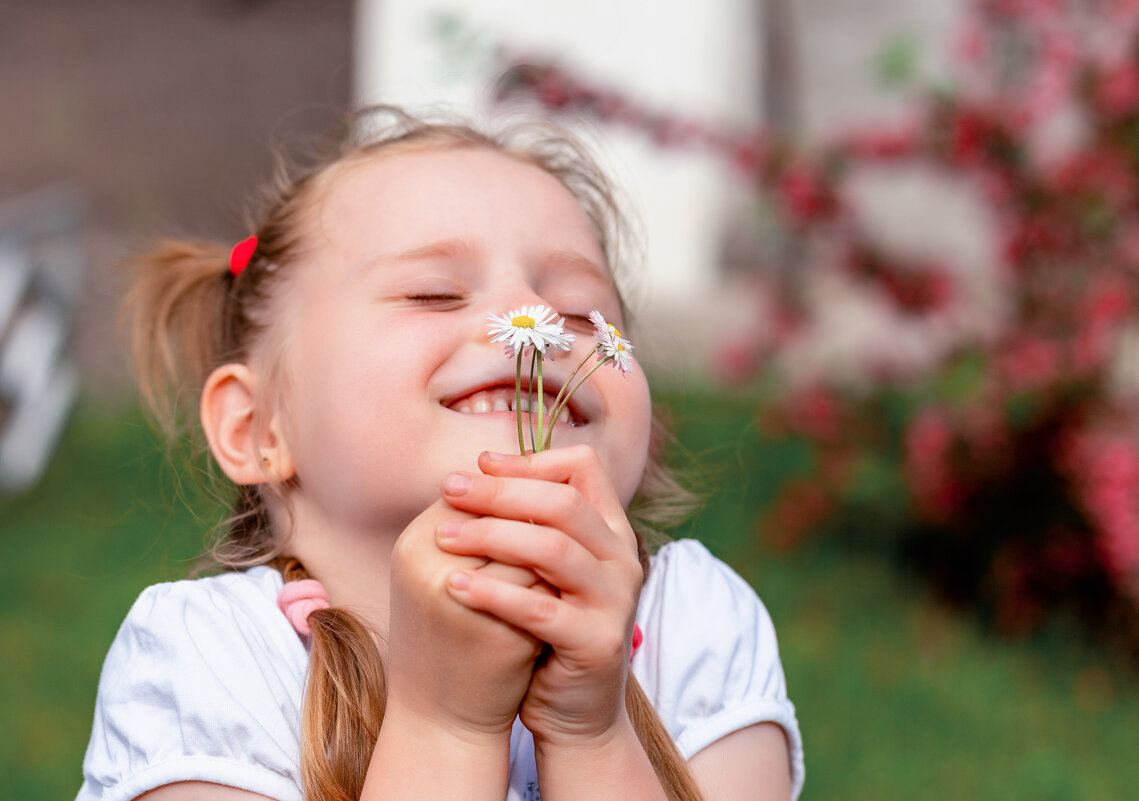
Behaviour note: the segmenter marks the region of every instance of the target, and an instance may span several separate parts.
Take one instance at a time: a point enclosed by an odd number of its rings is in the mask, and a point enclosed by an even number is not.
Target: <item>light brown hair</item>
[[[562,130],[532,123],[489,135],[463,123],[427,121],[388,106],[354,116],[334,145],[309,165],[297,170],[281,162],[275,182],[266,192],[249,229],[259,240],[250,265],[236,277],[229,274],[227,246],[205,242],[167,241],[134,262],[138,272],[124,305],[133,359],[144,403],[163,429],[173,436],[197,415],[198,398],[209,374],[222,363],[259,361],[272,380],[280,368],[269,305],[287,285],[289,270],[305,247],[303,222],[322,190],[344,167],[381,154],[462,147],[486,148],[535,165],[553,175],[574,195],[590,219],[612,270],[618,265],[623,222],[610,185],[581,145]],[[374,633],[350,611],[334,608],[315,612],[308,618],[313,631],[301,737],[301,773],[306,797],[312,801],[358,799],[384,713],[384,672]],[[275,493],[287,502],[287,485],[237,486],[231,514],[211,553],[215,566],[233,569],[269,563],[281,570],[286,581],[305,577],[304,567],[282,551],[284,540],[271,527],[264,493]],[[681,487],[661,458],[669,437],[659,418],[655,420],[648,467],[628,513],[637,535],[641,566],[648,577],[650,543],[660,542],[660,532],[691,509],[693,497]],[[669,798],[690,801],[701,797],[686,765],[635,678],[629,674],[626,697],[630,717]]]

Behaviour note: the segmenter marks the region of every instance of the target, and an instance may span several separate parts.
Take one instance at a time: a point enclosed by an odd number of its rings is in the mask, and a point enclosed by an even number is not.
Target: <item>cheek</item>
[[[632,376],[626,378],[614,377],[625,385],[617,396],[623,412],[613,421],[617,429],[608,431],[606,447],[610,454],[611,476],[622,502],[627,506],[639,487],[647,464],[652,432],[652,405],[647,385],[642,377]]]

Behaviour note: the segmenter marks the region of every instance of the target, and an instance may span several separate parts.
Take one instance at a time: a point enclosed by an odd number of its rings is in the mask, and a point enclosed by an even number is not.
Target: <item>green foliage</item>
[[[920,50],[917,42],[912,35],[896,35],[885,43],[875,58],[875,73],[880,84],[893,89],[900,89],[910,87],[917,78],[920,60]]]
[[[709,397],[673,398],[680,442],[705,464],[713,480],[705,509],[680,535],[700,537],[756,587],[775,620],[788,685],[804,736],[808,772],[803,799],[1007,799],[1113,799],[1128,797],[1139,776],[1132,754],[1139,745],[1139,679],[1126,667],[1079,643],[1075,626],[1053,625],[1031,640],[1013,642],[984,634],[976,624],[934,600],[916,578],[900,578],[881,550],[866,545],[883,536],[872,529],[898,524],[882,517],[882,498],[904,490],[887,457],[869,458],[854,469],[858,479],[851,492],[867,501],[840,522],[849,531],[840,537],[809,537],[792,549],[772,547],[757,535],[756,516],[777,497],[781,485],[811,475],[812,453],[802,439],[765,436],[757,426],[756,399]],[[895,510],[905,506],[899,493]]]
[[[755,399],[692,395],[670,399],[681,435],[679,449],[698,465],[709,503],[680,536],[698,536],[757,587],[776,623],[788,684],[806,740],[808,779],[803,799],[897,799],[1119,799],[1139,785],[1139,763],[1132,758],[1139,744],[1139,683],[1122,668],[1078,646],[1063,629],[1052,627],[1034,640],[1012,644],[987,637],[933,601],[874,556],[846,551],[838,540],[810,539],[791,551],[775,549],[756,536],[756,514],[774,500],[781,484],[811,475],[814,456],[799,440],[767,438],[757,425]],[[30,801],[72,797],[78,787],[101,660],[124,613],[146,583],[184,577],[222,511],[207,493],[181,481],[140,418],[80,410],[45,481],[29,495],[0,501],[0,527],[9,546],[7,579],[0,595],[0,678],[8,689],[0,708],[0,774],[5,778],[5,796]],[[871,460],[857,470],[871,493],[889,491],[880,467]]]
[[[220,516],[203,491],[182,484],[140,416],[122,418],[82,410],[70,425],[48,475],[32,493],[0,501],[0,529],[8,546],[5,582],[0,590],[0,674],[9,690],[0,702],[0,775],[5,776],[5,797],[25,799],[71,798],[79,788],[81,759],[90,731],[96,684],[103,657],[121,620],[141,589],[152,582],[185,577],[192,561],[203,549],[204,537]],[[199,509],[198,520],[188,512],[184,498]]]

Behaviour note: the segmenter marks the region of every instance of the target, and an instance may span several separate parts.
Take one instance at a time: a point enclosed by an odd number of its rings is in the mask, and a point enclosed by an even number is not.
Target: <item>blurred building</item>
[[[911,3],[899,0],[712,0],[707,2],[443,0],[199,0],[176,4],[113,0],[5,4],[0,34],[0,102],[5,110],[0,136],[0,201],[14,201],[49,186],[65,186],[87,209],[80,236],[82,294],[68,329],[82,394],[105,401],[132,397],[113,322],[122,287],[121,262],[158,236],[179,235],[235,240],[245,235],[241,212],[252,188],[271,171],[270,142],[321,133],[354,103],[446,104],[480,112],[505,52],[553,61],[662,111],[729,126],[777,125],[812,137],[850,121],[896,113],[903,101],[881,78],[883,55],[906,61],[924,82],[946,75],[957,0]],[[602,159],[616,177],[640,226],[646,281],[632,293],[642,308],[642,356],[683,377],[700,371],[709,320],[728,323],[756,314],[733,285],[742,269],[731,270],[733,220],[750,213],[746,199],[723,166],[704,156],[663,149],[634,133],[608,128],[598,136]]]
[[[245,236],[241,213],[253,187],[270,173],[271,157],[267,146],[273,139],[322,133],[351,103],[353,3],[348,0],[193,0],[181,3],[147,3],[134,0],[52,0],[40,3],[3,3],[0,25],[0,202],[10,206],[48,186],[65,186],[84,201],[87,211],[81,236],[84,292],[76,312],[74,344],[84,392],[104,401],[130,397],[129,382],[115,330],[115,312],[122,289],[121,262],[160,236],[182,235],[225,240]]]
[[[955,0],[912,3],[901,0],[708,0],[700,3],[641,0],[544,0],[357,0],[355,96],[360,102],[388,102],[420,106],[440,103],[485,114],[498,71],[515,58],[552,62],[593,84],[614,90],[662,113],[687,115],[694,121],[742,130],[776,126],[811,138],[845,125],[899,113],[904,99],[884,75],[891,59],[915,81],[937,81],[949,72],[951,37],[960,4]],[[703,154],[663,148],[640,133],[582,125],[582,132],[598,141],[603,163],[617,180],[639,225],[645,277],[634,289],[634,304],[641,309],[642,356],[679,378],[702,373],[710,321],[743,327],[755,308],[733,285],[732,264],[749,258],[730,242],[740,216],[753,213],[747,196],[724,165]]]

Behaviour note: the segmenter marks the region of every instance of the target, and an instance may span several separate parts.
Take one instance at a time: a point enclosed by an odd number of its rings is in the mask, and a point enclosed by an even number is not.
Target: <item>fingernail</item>
[[[506,460],[506,455],[498,452],[484,451],[483,456],[486,460],[498,462]]]
[[[457,590],[465,590],[469,587],[471,579],[470,575],[465,572],[457,572],[450,575],[450,583],[451,587]]]
[[[442,483],[442,488],[445,493],[452,495],[461,495],[466,493],[471,486],[472,480],[469,475],[462,473],[451,473],[446,476]]]
[[[449,540],[457,537],[462,526],[461,521],[452,519],[441,522],[437,527],[437,535],[439,539]]]

